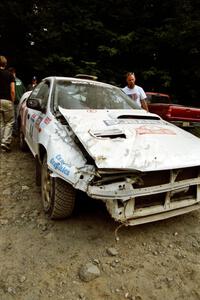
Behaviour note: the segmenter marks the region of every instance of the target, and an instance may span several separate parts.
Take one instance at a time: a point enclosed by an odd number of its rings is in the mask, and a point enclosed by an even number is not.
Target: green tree
[[[195,101],[200,97],[199,83],[200,71],[200,22],[199,18],[200,10],[200,3],[196,0],[170,0],[166,1],[156,0],[123,0],[114,0],[101,1],[83,0],[78,3],[70,0],[42,0],[19,1],[3,0],[0,4],[1,13],[0,34],[1,53],[8,57],[10,64],[14,64],[21,76],[28,80],[34,74],[41,78],[50,75],[57,75],[72,76],[79,72],[97,75],[101,81],[115,82],[119,85],[124,85],[123,76],[128,70],[136,73],[138,82],[147,90],[151,89],[172,94],[179,102],[198,105]]]

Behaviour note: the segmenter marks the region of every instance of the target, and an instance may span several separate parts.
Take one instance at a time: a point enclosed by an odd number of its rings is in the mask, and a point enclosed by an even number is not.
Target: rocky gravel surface
[[[158,222],[132,227],[121,227],[118,231],[116,240],[115,231],[119,225],[110,217],[101,203],[82,199],[83,204],[79,210],[72,218],[62,221],[50,221],[43,212],[40,192],[40,188],[35,185],[35,178],[34,161],[30,152],[24,153],[20,152],[17,139],[14,140],[12,153],[0,153],[0,300],[7,300],[13,299],[22,300],[58,299],[75,300],[120,300],[124,299],[137,300],[167,300],[171,299],[184,300],[200,300],[200,210],[185,215]]]

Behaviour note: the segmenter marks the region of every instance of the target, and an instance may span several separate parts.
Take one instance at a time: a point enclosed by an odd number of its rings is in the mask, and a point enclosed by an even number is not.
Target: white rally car
[[[36,166],[36,182],[41,185],[43,206],[45,211],[52,219],[56,219],[68,217],[72,214],[78,189],[85,192],[89,197],[103,201],[112,217],[116,220],[127,225],[134,225],[163,219],[189,212],[200,207],[200,139],[189,133],[163,120],[158,116],[139,109],[129,97],[122,92],[120,88],[93,80],[62,77],[47,77],[41,81],[35,89],[20,102],[19,113],[20,135],[20,146],[23,151],[28,147],[35,158]]]

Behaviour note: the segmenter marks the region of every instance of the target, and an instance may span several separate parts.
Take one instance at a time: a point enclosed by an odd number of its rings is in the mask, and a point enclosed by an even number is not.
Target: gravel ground
[[[35,185],[34,161],[30,152],[24,153],[20,152],[17,139],[13,142],[13,149],[11,153],[0,153],[0,299],[35,300],[43,299],[90,300],[106,299],[113,300],[131,299],[136,300],[167,300],[171,299],[200,300],[200,210],[185,215],[158,222],[132,227],[123,227],[118,230],[119,241],[115,239],[115,231],[119,224],[112,220],[101,203],[88,200],[72,218],[62,221],[51,221],[44,215],[41,201],[40,188]]]

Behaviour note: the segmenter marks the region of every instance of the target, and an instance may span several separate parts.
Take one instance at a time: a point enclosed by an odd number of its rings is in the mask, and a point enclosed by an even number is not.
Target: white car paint
[[[148,114],[143,110],[135,112],[131,111],[116,111],[112,112],[105,110],[88,111],[78,110],[80,111],[59,109],[69,123],[74,132],[97,164],[98,168],[127,169],[135,169],[141,171],[152,171],[177,168],[182,167],[184,161],[184,167],[199,165],[200,161],[200,151],[198,138],[161,119],[159,120],[139,120],[132,117]],[[129,119],[118,119],[118,117],[124,115],[129,116]],[[118,137],[121,133],[124,137]]]
[[[35,158],[40,158],[40,147],[42,146],[46,149],[49,168],[52,172],[51,177],[59,177],[70,184],[75,188],[83,191],[93,198],[102,200],[113,218],[127,225],[134,225],[159,220],[191,211],[200,208],[200,139],[189,133],[163,120],[158,116],[139,109],[97,109],[93,108],[79,109],[56,107],[56,114],[52,109],[51,102],[56,96],[52,85],[60,80],[70,82],[79,88],[82,84],[109,89],[113,86],[84,79],[50,77],[44,80],[48,81],[50,86],[46,112],[30,109],[21,100],[20,115],[23,122],[25,139]],[[74,98],[75,103],[80,98],[81,105],[85,105],[86,99],[85,94],[80,97],[78,93]],[[61,121],[60,115],[64,116],[65,122]],[[55,116],[59,111],[59,117]],[[73,90],[69,92],[73,94]]]

